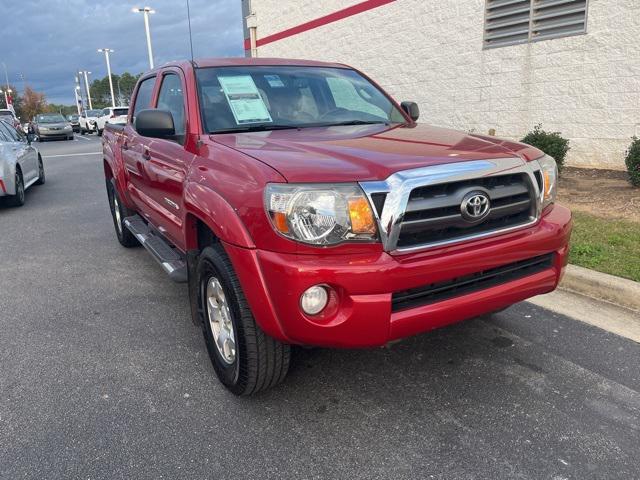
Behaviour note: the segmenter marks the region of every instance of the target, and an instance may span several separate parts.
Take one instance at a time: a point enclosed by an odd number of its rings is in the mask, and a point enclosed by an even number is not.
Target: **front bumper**
[[[73,130],[57,130],[55,131],[39,131],[38,137],[44,139],[63,139],[73,135]]]
[[[571,227],[571,212],[557,204],[534,226],[520,231],[466,244],[394,257],[382,251],[360,255],[299,255],[247,249],[226,244],[225,248],[230,256],[256,320],[269,335],[289,343],[333,347],[366,347],[383,345],[389,341],[413,335],[504,308],[533,296],[555,290],[566,264]],[[552,266],[528,276],[437,302],[398,311],[392,311],[392,293],[442,282],[550,253],[554,254]],[[299,306],[300,294],[316,283],[328,285],[337,292],[337,306],[329,314],[310,317],[302,313]]]

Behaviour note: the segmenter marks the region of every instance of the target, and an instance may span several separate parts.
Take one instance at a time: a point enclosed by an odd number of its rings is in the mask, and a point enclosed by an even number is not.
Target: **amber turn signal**
[[[280,233],[289,233],[289,227],[287,221],[286,214],[281,212],[273,212],[272,215],[273,222],[275,226]]]
[[[353,197],[348,200],[350,220],[353,233],[360,234],[376,234],[376,226],[371,208],[368,201],[363,197]]]

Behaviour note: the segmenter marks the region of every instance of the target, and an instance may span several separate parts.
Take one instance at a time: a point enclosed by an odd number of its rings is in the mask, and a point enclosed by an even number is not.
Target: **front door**
[[[135,95],[131,119],[127,124],[122,133],[123,137],[121,143],[123,163],[126,169],[128,193],[136,208],[146,219],[152,221],[153,208],[150,204],[150,198],[145,192],[145,170],[146,154],[151,139],[138,135],[134,127],[136,117],[139,111],[150,108],[152,103],[156,77],[152,76],[141,81]]]

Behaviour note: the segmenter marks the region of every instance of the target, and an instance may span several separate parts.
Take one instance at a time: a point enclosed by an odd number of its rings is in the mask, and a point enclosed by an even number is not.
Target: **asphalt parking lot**
[[[496,315],[466,322],[379,349],[362,351],[299,350],[289,378],[280,387],[253,398],[235,398],[217,382],[200,332],[190,322],[185,286],[172,283],[143,249],[124,250],[115,239],[104,188],[99,138],[91,136],[73,141],[39,144],[45,163],[47,184],[27,190],[26,205],[19,209],[0,208],[0,478],[75,479],[374,478],[499,479],[640,479],[640,344],[525,302]]]

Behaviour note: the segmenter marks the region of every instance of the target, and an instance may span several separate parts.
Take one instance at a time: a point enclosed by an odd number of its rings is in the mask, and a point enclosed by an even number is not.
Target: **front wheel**
[[[211,361],[218,377],[225,387],[236,395],[250,395],[272,387],[283,381],[289,369],[291,347],[270,337],[259,328],[254,319],[230,260],[221,244],[217,243],[209,247],[204,248],[199,257],[197,266],[198,300],[203,323],[203,333]]]

